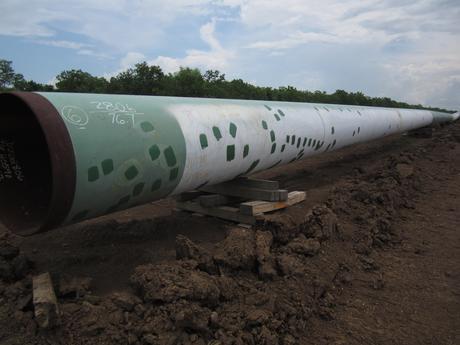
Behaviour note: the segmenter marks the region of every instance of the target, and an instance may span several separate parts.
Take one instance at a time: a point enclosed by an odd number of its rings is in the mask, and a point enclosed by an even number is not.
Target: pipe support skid
[[[58,93],[5,93],[0,95],[2,125],[0,129],[0,221],[18,234],[29,234],[99,216],[204,186],[214,184],[339,148],[430,125],[437,119],[441,122],[454,120],[456,116],[432,111],[321,104],[142,96]]]

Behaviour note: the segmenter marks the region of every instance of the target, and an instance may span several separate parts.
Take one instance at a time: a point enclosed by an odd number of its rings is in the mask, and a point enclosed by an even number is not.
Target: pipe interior
[[[35,115],[21,99],[13,95],[3,94],[0,98],[0,118],[1,122],[0,129],[0,221],[8,228],[17,234],[25,234],[34,232],[42,226],[46,219],[51,200],[52,184],[51,162],[47,143],[41,127]]]

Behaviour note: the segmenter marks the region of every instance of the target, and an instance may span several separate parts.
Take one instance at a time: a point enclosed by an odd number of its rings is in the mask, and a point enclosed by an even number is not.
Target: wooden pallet
[[[243,224],[248,224],[253,225],[259,220],[263,220],[263,214],[286,208],[295,204],[302,202],[306,196],[306,192],[296,191],[290,192],[279,189],[278,181],[273,181],[243,178],[238,179],[221,184],[202,188],[198,191],[194,191],[181,194],[178,198],[176,205],[177,209],[181,210],[220,218]]]

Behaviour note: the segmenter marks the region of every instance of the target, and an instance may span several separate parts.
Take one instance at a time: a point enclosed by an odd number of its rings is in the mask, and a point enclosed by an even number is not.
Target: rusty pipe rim
[[[0,104],[15,101],[19,101],[30,111],[40,128],[46,142],[49,159],[51,167],[51,196],[49,200],[46,215],[37,221],[35,225],[31,226],[21,226],[19,222],[16,224],[10,220],[6,225],[10,230],[19,235],[25,236],[45,231],[61,224],[65,221],[72,206],[75,192],[76,182],[76,163],[75,156],[70,135],[64,122],[57,109],[44,97],[38,93],[20,92],[8,92],[0,94]],[[3,215],[1,215],[0,221],[2,221]]]

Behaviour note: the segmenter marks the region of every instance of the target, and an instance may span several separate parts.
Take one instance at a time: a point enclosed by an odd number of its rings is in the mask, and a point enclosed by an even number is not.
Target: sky
[[[53,82],[56,75],[66,69],[81,69],[95,75],[109,77],[142,61],[161,66],[166,72],[174,72],[181,67],[196,67],[202,70],[217,69],[226,75],[227,79],[239,78],[257,85],[274,87],[291,85],[302,89],[332,92],[339,88],[348,91],[361,91],[370,96],[386,96],[409,103],[460,109],[460,0],[282,0],[21,0],[0,0],[0,59],[12,60],[14,69],[29,79],[41,82]]]

